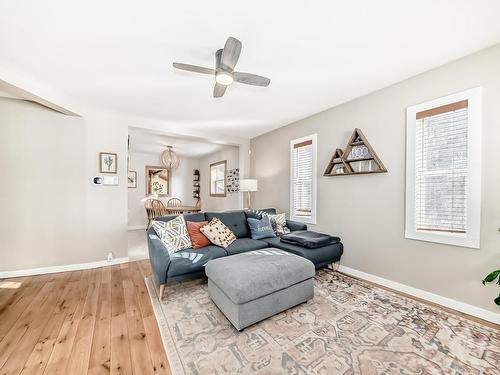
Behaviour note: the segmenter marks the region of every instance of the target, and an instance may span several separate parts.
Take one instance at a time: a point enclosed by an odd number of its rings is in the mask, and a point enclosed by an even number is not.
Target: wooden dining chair
[[[167,215],[168,214],[166,208],[164,204],[161,200],[153,198],[149,199],[147,199],[144,204],[145,204],[145,207],[148,219],[148,223],[147,226],[146,231],[148,230],[153,220],[158,217]]]
[[[167,201],[167,207],[178,207],[182,206],[182,202],[180,199],[176,198],[172,198]],[[183,212],[179,210],[180,211],[172,210],[167,210],[172,214],[182,214]]]

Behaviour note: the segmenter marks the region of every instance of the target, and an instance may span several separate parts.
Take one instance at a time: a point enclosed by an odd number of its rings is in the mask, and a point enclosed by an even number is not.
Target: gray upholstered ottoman
[[[313,277],[315,273],[315,268],[312,262],[302,257],[277,249],[270,248],[261,250],[257,250],[212,260],[207,263],[205,271],[208,278],[208,289],[210,297],[233,325],[239,330],[313,298],[314,294]]]

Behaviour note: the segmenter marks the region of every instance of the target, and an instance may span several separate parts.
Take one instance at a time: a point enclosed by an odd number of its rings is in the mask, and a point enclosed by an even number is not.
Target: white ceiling
[[[431,0],[407,1],[396,0],[246,1],[183,1],[89,0],[76,2],[65,0],[0,1],[0,64],[12,66],[86,104],[130,115],[162,120],[195,129],[242,137],[251,137],[339,104],[500,42],[500,0]],[[242,40],[243,50],[236,69],[271,77],[271,87],[263,88],[233,84],[222,99],[212,98],[213,79],[209,76],[173,70],[171,63],[175,61],[214,67],[214,54],[230,35]]]
[[[191,157],[195,158],[207,155],[217,151],[225,147],[231,147],[218,144],[211,143],[195,138],[175,137],[150,131],[145,131],[141,129],[129,129],[130,140],[129,151],[132,153],[142,153],[156,155],[159,157],[161,153],[165,150],[168,145],[172,146],[174,151],[180,156],[185,157]]]

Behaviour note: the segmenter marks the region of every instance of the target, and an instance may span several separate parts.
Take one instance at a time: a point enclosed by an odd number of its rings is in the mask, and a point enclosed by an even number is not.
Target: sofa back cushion
[[[205,214],[200,212],[201,213],[193,213],[181,215],[184,217],[185,221],[198,222],[205,221]],[[168,222],[173,219],[180,215],[167,215],[169,216],[164,216],[156,218],[155,220],[157,221],[161,221]]]
[[[206,220],[210,222],[213,218],[217,218],[231,230],[237,238],[250,237],[250,232],[247,224],[246,217],[244,211],[228,211],[224,212],[206,212],[205,214]]]

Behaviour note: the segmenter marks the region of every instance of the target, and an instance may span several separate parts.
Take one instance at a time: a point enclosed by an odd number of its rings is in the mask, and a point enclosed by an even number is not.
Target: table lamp
[[[245,208],[251,209],[251,192],[255,192],[258,191],[258,183],[257,179],[241,179],[239,183],[239,191],[243,192],[247,192],[247,206],[249,206]]]

